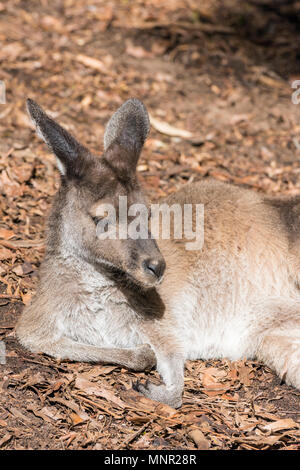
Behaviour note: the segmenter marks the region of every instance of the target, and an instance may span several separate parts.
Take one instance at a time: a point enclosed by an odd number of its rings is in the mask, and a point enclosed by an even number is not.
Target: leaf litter
[[[292,105],[290,83],[299,76],[297,57],[297,13],[293,23],[273,10],[263,10],[255,2],[175,0],[167,3],[156,0],[124,2],[97,0],[90,1],[74,0],[43,2],[9,0],[0,4],[1,79],[6,83],[6,104],[0,105],[0,339],[5,341],[7,352],[6,364],[0,364],[0,449],[7,449],[265,449],[300,450],[300,392],[281,383],[271,370],[256,362],[244,360],[233,362],[227,360],[187,361],[183,405],[179,411],[145,398],[131,388],[135,379],[146,379],[145,373],[134,373],[118,366],[61,362],[43,355],[31,354],[21,348],[15,338],[14,325],[24,306],[35,292],[39,266],[44,252],[45,220],[59,183],[59,177],[54,158],[35,135],[25,110],[25,97],[33,97],[93,151],[101,153],[104,128],[113,111],[128,97],[137,96],[145,102],[151,115],[152,129],[138,168],[139,177],[152,200],[173,192],[187,182],[209,177],[242,185],[267,194],[300,194],[299,152],[299,106]],[[157,372],[147,373],[151,380],[158,381]]]

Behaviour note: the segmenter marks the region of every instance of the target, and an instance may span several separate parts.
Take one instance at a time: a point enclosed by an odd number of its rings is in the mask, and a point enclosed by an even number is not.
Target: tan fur
[[[82,187],[79,193],[77,182],[70,184],[66,197],[58,196],[51,219],[60,218],[60,224],[52,222],[48,244],[49,248],[41,270],[40,286],[31,305],[25,308],[17,326],[17,335],[24,346],[35,352],[42,351],[56,357],[90,361],[113,362],[138,370],[153,366],[155,362],[164,382],[161,386],[137,383],[136,387],[143,395],[178,407],[182,399],[184,363],[186,359],[228,358],[233,360],[245,357],[261,360],[274,369],[287,383],[300,389],[300,302],[299,279],[300,248],[299,241],[300,219],[300,198],[270,198],[245,189],[211,180],[207,180],[186,186],[166,199],[167,204],[204,204],[204,247],[197,251],[186,251],[185,240],[158,240],[158,246],[166,262],[166,268],[162,282],[151,281],[140,268],[146,252],[157,259],[161,256],[151,241],[137,248],[140,257],[134,266],[128,255],[131,245],[118,241],[98,242],[92,234],[92,227],[86,215],[108,195],[94,199]],[[102,261],[113,265],[130,276],[131,281],[125,280],[100,266]],[[143,199],[139,190],[126,190],[135,202]],[[75,219],[84,232],[83,242],[74,224]],[[113,140],[118,129],[118,119],[114,119]],[[115,195],[121,191],[116,187]]]

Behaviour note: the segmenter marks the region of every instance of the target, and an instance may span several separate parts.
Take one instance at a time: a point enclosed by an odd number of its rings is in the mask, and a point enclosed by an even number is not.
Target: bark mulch
[[[183,406],[179,411],[144,398],[132,390],[132,382],[150,375],[152,380],[158,380],[157,372],[133,373],[120,367],[57,361],[43,355],[31,354],[22,349],[15,339],[14,326],[24,304],[28,303],[35,290],[38,268],[43,255],[45,220],[59,180],[54,158],[35,134],[25,111],[26,96],[35,99],[92,150],[101,154],[105,124],[115,109],[127,98],[135,96],[144,101],[151,115],[152,130],[138,167],[139,177],[151,198],[156,199],[176,190],[189,181],[210,177],[246,186],[268,194],[300,194],[300,105],[293,104],[291,82],[300,78],[299,61],[299,18],[257,3],[214,0],[132,1],[71,0],[37,1],[8,0],[0,3],[0,78],[6,85],[6,104],[0,104],[0,339],[6,342],[7,363],[0,365],[0,449],[300,449],[300,392],[281,383],[271,370],[256,362],[219,360],[187,362]]]

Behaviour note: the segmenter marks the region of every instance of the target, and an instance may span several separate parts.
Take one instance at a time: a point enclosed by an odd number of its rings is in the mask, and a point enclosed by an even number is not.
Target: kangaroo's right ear
[[[104,141],[105,159],[109,162],[111,166],[119,170],[124,175],[131,174],[135,171],[139,156],[150,129],[150,123],[148,113],[142,102],[134,98],[126,101],[112,116],[107,125],[104,136]]]
[[[82,156],[88,153],[88,150],[84,147],[70,134],[61,126],[46,114],[38,104],[29,98],[27,101],[27,110],[36,128],[37,133],[46,143],[50,149],[56,156],[58,168],[61,174],[69,176],[77,170],[78,166],[77,161],[79,156]]]

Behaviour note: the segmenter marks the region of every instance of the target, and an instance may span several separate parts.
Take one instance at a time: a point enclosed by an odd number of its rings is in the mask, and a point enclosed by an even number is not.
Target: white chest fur
[[[76,341],[101,347],[119,347],[125,348],[134,346],[142,343],[134,326],[134,322],[136,315],[130,306],[126,298],[113,282],[95,270],[85,270],[82,268],[77,270],[78,275],[71,276],[64,285],[64,294],[57,317],[57,324],[59,335],[69,337]]]

